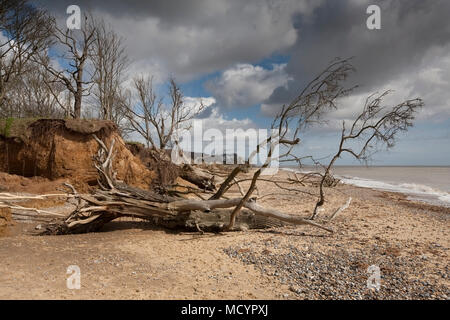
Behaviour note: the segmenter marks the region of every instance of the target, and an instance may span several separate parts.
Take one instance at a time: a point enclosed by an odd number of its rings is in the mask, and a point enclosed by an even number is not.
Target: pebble
[[[312,248],[305,250],[305,248],[299,249],[292,245],[286,246],[267,241],[261,246],[268,250],[277,246],[279,250],[270,254],[263,254],[258,245],[246,246],[244,251],[242,247],[231,247],[224,249],[225,253],[235,259],[241,260],[244,264],[253,265],[262,273],[275,278],[281,283],[285,283],[297,299],[420,299],[446,299],[450,294],[448,287],[429,280],[416,280],[423,278],[424,262],[429,258],[425,255],[419,256],[397,256],[386,254],[387,244],[372,245],[356,252],[349,252],[345,250],[342,244],[334,244],[328,253]],[[381,285],[379,290],[370,290],[367,286],[367,281],[370,275],[367,270],[370,265],[375,265],[380,268],[381,276]],[[290,295],[284,294],[285,298]]]

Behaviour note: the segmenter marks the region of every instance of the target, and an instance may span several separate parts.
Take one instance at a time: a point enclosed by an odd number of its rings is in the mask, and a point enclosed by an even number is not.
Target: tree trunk
[[[74,106],[74,113],[73,115],[74,119],[80,119],[81,117],[81,101],[82,103],[81,96],[81,91],[80,91],[76,93],[74,99],[75,97]]]
[[[211,191],[215,190],[214,176],[205,172],[204,171],[189,165],[184,165],[181,171],[180,177],[187,181],[191,182],[200,188],[206,190]]]

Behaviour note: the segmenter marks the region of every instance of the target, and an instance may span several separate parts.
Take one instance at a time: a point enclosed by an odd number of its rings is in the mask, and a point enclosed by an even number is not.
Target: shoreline
[[[410,201],[426,204],[433,206],[442,207],[450,210],[450,193],[442,190],[437,190],[430,186],[416,183],[403,183],[399,185],[395,185],[390,182],[386,182],[381,180],[377,180],[352,176],[345,176],[338,174],[333,175],[338,179],[340,179],[340,183],[359,188],[385,192],[389,192],[402,195]],[[419,186],[428,188],[436,193],[429,193],[412,190],[408,191],[406,186],[410,186],[412,187]],[[296,172],[300,174],[308,173],[310,171],[304,171],[296,170],[293,168],[280,168],[280,170],[287,172]],[[380,186],[363,185],[357,181],[369,182],[369,183],[379,184]],[[449,201],[443,200],[439,197],[449,198]],[[385,166],[389,168],[394,166]],[[405,168],[409,166],[401,166]],[[402,190],[394,190],[397,189],[404,189]],[[353,165],[348,167],[354,167]]]

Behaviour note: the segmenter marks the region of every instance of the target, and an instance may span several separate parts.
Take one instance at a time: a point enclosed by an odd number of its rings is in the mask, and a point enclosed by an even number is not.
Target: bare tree
[[[147,147],[163,149],[167,147],[176,133],[190,128],[190,121],[205,109],[201,100],[198,105],[192,106],[185,103],[182,93],[180,89],[173,78],[170,79],[169,84],[170,106],[164,106],[162,98],[158,98],[153,87],[153,78],[141,76],[134,79],[134,86],[137,96],[137,104],[128,104],[126,116],[132,127],[147,141]]]
[[[74,30],[66,29],[65,31],[61,29],[55,24],[53,37],[56,45],[62,46],[64,52],[59,58],[65,61],[67,66],[60,69],[56,68],[53,64],[48,61],[47,56],[40,56],[39,63],[41,63],[53,77],[46,82],[51,83],[59,82],[73,95],[73,110],[68,110],[68,113],[74,118],[80,118],[81,114],[82,100],[84,96],[88,95],[92,86],[92,79],[87,79],[86,72],[86,66],[89,58],[89,54],[95,41],[95,29],[93,17],[85,15],[84,24],[80,30]]]
[[[9,91],[9,86],[13,86],[15,81],[20,81],[20,77],[32,68],[31,62],[36,55],[44,50],[48,45],[50,41],[49,35],[52,33],[52,25],[50,17],[46,12],[31,5],[25,0],[2,0],[0,4],[0,108],[3,114],[8,113],[7,109],[9,103],[7,94]]]
[[[301,142],[300,134],[311,125],[324,122],[326,113],[337,108],[337,101],[348,94],[356,87],[344,88],[343,83],[354,69],[349,60],[342,60],[338,59],[332,63],[303,89],[298,97],[293,100],[289,105],[284,105],[273,121],[272,128],[277,132],[261,143],[249,157],[246,163],[247,167],[253,157],[260,153],[264,146],[267,151],[267,160],[253,175],[250,185],[242,199],[232,212],[227,229],[232,229],[236,218],[240,211],[250,199],[256,188],[256,184],[263,170],[267,168],[275,157],[281,162],[287,162],[296,161],[300,166],[305,158],[313,159],[311,155],[299,156],[292,151]],[[322,166],[326,169],[324,174],[318,173],[321,178],[319,188],[319,198],[316,204],[312,218],[316,217],[317,209],[325,202],[324,189],[324,184],[335,162],[343,153],[347,153],[362,161],[367,161],[374,150],[384,147],[389,148],[393,146],[399,132],[405,131],[411,126],[414,115],[423,104],[421,99],[408,100],[390,108],[381,106],[381,102],[387,92],[373,99],[368,98],[363,110],[351,127],[350,132],[346,131],[344,123],[338,151],[327,166]],[[240,166],[235,168],[218,190],[210,199],[219,199],[229,188],[238,174],[244,170],[245,166]],[[353,150],[347,145],[352,140],[358,140],[362,146],[359,152]],[[277,146],[285,148],[280,155],[275,156],[274,151]]]
[[[120,129],[123,125],[123,121],[125,117],[125,109],[124,107],[126,98],[122,87],[122,83],[124,79],[124,73],[128,65],[128,59],[122,42],[122,38],[115,33],[111,28],[106,25],[104,21],[101,20],[95,23],[95,37],[90,54],[94,70],[93,81],[94,81],[93,96],[96,104],[99,108],[100,118],[113,121]]]
[[[324,170],[319,186],[319,198],[314,209],[311,219],[315,219],[319,207],[323,205],[325,200],[324,187],[326,181],[330,174],[330,171],[335,162],[344,154],[348,154],[357,160],[366,163],[370,160],[373,154],[384,148],[388,149],[393,147],[398,134],[408,130],[413,124],[414,116],[418,109],[424,106],[423,102],[420,98],[407,100],[393,107],[383,107],[381,104],[384,97],[388,95],[391,91],[386,91],[379,95],[373,94],[367,98],[363,110],[356,118],[348,130],[343,120],[342,129],[338,150],[333,156],[330,162],[326,166],[322,166]]]

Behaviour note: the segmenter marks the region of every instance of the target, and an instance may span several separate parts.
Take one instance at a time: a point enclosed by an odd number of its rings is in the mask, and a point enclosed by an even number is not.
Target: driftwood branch
[[[37,209],[35,208],[31,208],[15,205],[3,203],[0,203],[0,208],[8,208],[13,210],[30,211],[34,212],[40,216],[38,217],[50,217],[48,216],[55,217],[66,217],[62,214],[56,213],[44,210]],[[27,215],[23,213],[22,213],[21,215]],[[30,215],[31,217],[36,215]]]
[[[48,198],[55,197],[71,198],[75,196],[67,194],[53,194],[33,195],[17,195],[9,193],[0,193],[0,201],[7,201],[22,200],[20,201],[27,200],[44,200]]]
[[[328,221],[332,221],[338,214],[349,207],[352,200],[351,196],[344,205],[336,210],[330,217]]]

